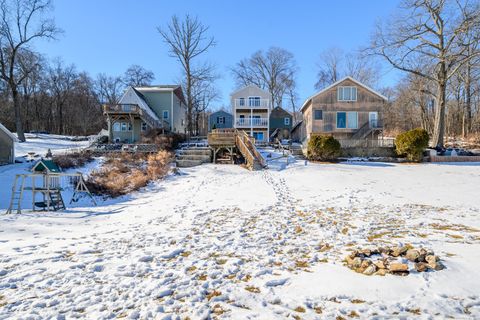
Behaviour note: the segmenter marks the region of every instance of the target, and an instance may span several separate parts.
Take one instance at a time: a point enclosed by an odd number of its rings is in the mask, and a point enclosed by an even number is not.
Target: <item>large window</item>
[[[358,113],[356,112],[347,112],[347,128],[352,129],[357,129],[358,127]]]
[[[260,106],[260,97],[251,97],[247,98],[249,99],[249,106],[252,107]]]
[[[317,120],[322,120],[323,118],[323,111],[321,110],[314,110],[314,119]]]
[[[121,131],[127,131],[128,127],[126,122],[122,122],[121,125]]]
[[[339,129],[346,129],[344,128],[353,129],[357,129],[358,127],[358,113],[356,112],[337,112],[336,122],[337,126],[335,126]]]
[[[245,98],[239,98],[239,105],[241,106],[245,106]]]
[[[337,128],[343,129],[341,128],[346,128],[346,112],[337,112],[337,118],[336,120]]]
[[[117,132],[121,131],[121,126],[120,128],[121,124],[119,122],[115,122],[113,125],[113,131]]]
[[[344,87],[338,87],[337,91],[337,95],[338,101],[356,101],[357,99],[357,88],[352,86],[346,86]]]

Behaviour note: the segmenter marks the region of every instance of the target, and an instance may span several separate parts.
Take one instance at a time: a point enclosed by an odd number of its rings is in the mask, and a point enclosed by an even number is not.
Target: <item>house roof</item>
[[[2,124],[0,122],[0,130],[5,132],[12,140],[17,141],[18,141],[17,137],[11,132]]]
[[[41,159],[33,166],[32,171],[33,172],[42,172],[46,170],[50,172],[57,173],[61,171],[60,167],[52,160],[46,159]]]
[[[292,132],[297,129],[301,124],[302,126],[303,120],[299,121],[291,130],[291,132]]]
[[[186,103],[181,85],[177,84],[172,84],[168,85],[161,85],[141,86],[135,87],[136,90],[140,92],[171,92],[173,91],[181,101],[185,104],[187,104]]]
[[[131,86],[127,88],[122,96],[119,101],[122,101],[130,89],[132,90],[140,101],[139,106],[146,112],[154,119],[158,121],[160,121],[160,119],[149,105],[146,100],[143,94],[137,90],[137,89],[132,86]]]
[[[250,84],[250,85],[245,86],[231,93],[230,96],[231,96],[245,89],[250,87],[254,87],[266,93],[268,93],[267,91],[261,88],[254,84]]]
[[[313,98],[327,91],[336,86],[342,82],[346,80],[350,80],[353,82],[369,91],[385,100],[389,99],[385,96],[376,91],[362,83],[355,79],[350,76],[347,76],[340,80],[323,89],[306,99],[301,108],[300,110],[302,113],[304,109],[312,99]]]
[[[219,111],[216,111],[210,114],[210,116],[214,116],[216,114],[221,113],[226,114],[232,117],[234,116],[230,113],[226,111],[222,110],[217,110]]]
[[[274,108],[273,108],[270,113],[272,115],[273,113],[275,117],[275,113],[284,114],[288,114],[288,115],[293,117],[293,116],[290,112],[279,106],[278,106]]]

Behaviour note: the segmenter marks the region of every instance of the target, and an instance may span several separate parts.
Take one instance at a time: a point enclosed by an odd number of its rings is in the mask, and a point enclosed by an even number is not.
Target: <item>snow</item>
[[[84,138],[84,141],[73,141],[71,136],[67,136],[48,134],[32,134],[26,133],[26,142],[15,142],[15,157],[22,157],[27,155],[32,152],[41,156],[45,156],[49,148],[53,153],[64,152],[73,149],[77,149],[87,147],[89,143],[88,139]]]
[[[129,196],[116,199],[99,199],[96,208],[84,199],[62,212],[26,212],[20,215],[0,215],[0,318],[76,318],[108,319],[116,317],[174,319],[179,318],[204,319],[209,317],[279,319],[297,316],[303,319],[348,317],[354,312],[362,318],[411,318],[418,312],[420,318],[480,318],[480,304],[478,268],[480,260],[480,203],[478,199],[479,164],[420,164],[358,163],[316,164],[299,161],[286,165],[286,159],[281,159],[282,165],[272,162],[269,170],[251,172],[234,165],[207,165],[186,169]],[[406,243],[435,250],[447,268],[439,272],[413,273],[405,277],[387,276],[366,276],[355,273],[343,265],[341,260],[352,248]],[[6,209],[9,187],[15,173],[28,168],[28,163],[0,167],[0,211]],[[95,168],[101,159],[81,170],[87,172]],[[330,249],[320,250],[323,244],[328,244]]]

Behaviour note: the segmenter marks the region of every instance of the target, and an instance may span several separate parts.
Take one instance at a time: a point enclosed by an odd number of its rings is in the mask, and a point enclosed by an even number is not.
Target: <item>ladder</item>
[[[12,214],[15,210],[17,214],[21,214],[21,203],[23,196],[25,185],[25,176],[23,175],[16,175],[12,189],[12,194],[9,207],[6,212],[6,214]],[[18,189],[17,187],[19,183],[19,179],[20,181],[20,188]]]
[[[61,193],[59,189],[55,189],[57,190],[54,190],[49,193],[50,201],[50,205],[53,207],[54,211],[63,210],[65,210],[65,206]],[[51,208],[46,208],[49,209]]]

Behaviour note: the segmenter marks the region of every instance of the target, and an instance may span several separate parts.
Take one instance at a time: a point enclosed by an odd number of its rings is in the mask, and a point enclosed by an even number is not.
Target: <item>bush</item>
[[[396,141],[395,139],[396,152],[398,155],[405,156],[408,160],[412,161],[416,161],[420,162],[423,156],[423,152],[428,145],[429,140],[429,136],[427,131],[421,128],[417,128],[403,133],[397,136]]]
[[[51,158],[59,167],[63,169],[67,169],[79,167],[83,166],[87,163],[92,161],[93,157],[91,153],[87,151],[84,152],[72,153],[71,154],[55,155]]]
[[[177,148],[179,144],[185,141],[187,137],[183,134],[175,133],[162,133],[161,129],[151,129],[143,136],[141,141],[142,143],[155,144],[162,150],[169,150],[171,151]]]
[[[341,152],[341,146],[338,140],[336,140],[333,136],[329,135],[314,135],[310,137],[308,144],[307,154],[308,160],[312,160],[329,161],[334,160],[340,156]]]
[[[88,188],[93,194],[103,196],[116,197],[130,193],[148,185],[151,181],[163,178],[169,172],[169,165],[173,158],[171,153],[163,150],[155,154],[145,155],[147,154],[114,154],[107,158],[103,164],[100,170],[92,172],[86,182]]]

